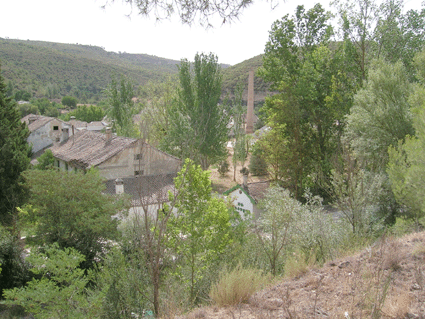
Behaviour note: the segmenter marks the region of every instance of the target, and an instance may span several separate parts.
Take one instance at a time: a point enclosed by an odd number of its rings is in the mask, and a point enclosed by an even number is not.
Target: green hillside
[[[102,96],[102,91],[107,87],[112,75],[125,75],[134,81],[136,87],[151,81],[162,81],[172,74],[176,74],[179,61],[162,58],[145,54],[136,54],[108,52],[101,47],[76,44],[67,44],[39,41],[7,39],[0,38],[0,62],[3,76],[6,84],[11,83],[14,92],[24,90],[30,93],[32,97],[46,97],[50,99],[60,98],[66,95],[70,95],[78,98],[80,102],[97,102]],[[233,66],[221,65],[223,72],[223,96],[228,95],[232,97],[237,84],[240,80],[246,87],[249,69],[256,69],[263,64],[261,55]],[[256,77],[255,80],[256,100],[263,100],[267,90],[267,86],[261,79]]]
[[[235,65],[227,68],[223,70],[223,94],[228,94],[231,98],[235,92],[236,86],[241,81],[247,91],[248,78],[249,70],[254,70],[255,73],[259,67],[262,66],[262,55],[259,55]],[[256,76],[254,77],[255,99],[256,101],[260,100],[264,100],[264,96],[268,93],[269,85],[260,78]],[[244,98],[245,98],[246,93],[245,91]]]
[[[133,80],[136,85],[141,85],[150,80],[162,81],[170,74],[176,73],[178,61],[165,59],[144,54],[134,54],[107,52],[102,48],[94,46],[73,44],[66,44],[36,41],[28,41],[5,39],[0,39],[0,61],[2,69],[2,74],[6,82],[11,81],[15,90],[26,90],[36,97],[58,98],[65,95],[71,95],[83,100],[98,99],[102,91],[108,84],[112,75],[124,74]]]

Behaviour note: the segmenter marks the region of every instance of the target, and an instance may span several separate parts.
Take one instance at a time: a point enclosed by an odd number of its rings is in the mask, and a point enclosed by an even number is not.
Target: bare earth
[[[384,238],[372,246],[355,255],[338,259],[326,264],[321,268],[311,269],[296,278],[280,282],[276,285],[258,292],[245,304],[229,307],[221,308],[213,306],[197,309],[185,316],[179,317],[188,319],[201,318],[215,319],[238,318],[250,319],[259,318],[391,318],[425,318],[425,232],[409,234],[401,239]]]
[[[229,189],[237,184],[242,184],[243,180],[242,179],[242,175],[239,171],[243,168],[239,163],[236,167],[236,172],[235,176],[236,181],[234,181],[234,167],[232,161],[232,148],[228,148],[229,155],[227,160],[229,164],[229,172],[227,172],[223,178],[218,172],[217,168],[211,168],[209,169],[211,173],[210,177],[213,185],[213,190],[219,193],[223,193],[225,191]],[[248,183],[268,180],[270,178],[267,176],[253,176],[249,175],[248,179]],[[249,167],[249,157],[243,166]]]

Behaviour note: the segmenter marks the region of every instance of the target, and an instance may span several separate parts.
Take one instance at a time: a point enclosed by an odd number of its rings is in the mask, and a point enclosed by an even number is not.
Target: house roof
[[[145,175],[122,178],[125,194],[130,195],[133,205],[137,206],[154,204],[160,202],[168,202],[168,191],[175,192],[174,181],[176,174],[164,174],[162,175]],[[105,181],[106,187],[105,193],[110,194],[116,194],[116,190],[115,186],[116,180],[109,180]]]
[[[64,142],[51,148],[52,152],[55,157],[78,167],[85,169],[99,165],[117,154],[126,148],[130,147],[138,141],[137,139],[122,137],[113,135],[108,141],[107,134],[84,130],[76,133]]]
[[[227,195],[238,189],[242,190],[249,198],[254,204],[256,204],[261,200],[263,199],[267,190],[270,186],[271,181],[261,181],[263,182],[258,182],[248,183],[246,188],[239,184],[236,185],[222,194]]]
[[[27,115],[21,119],[21,122],[25,122],[27,125],[30,132],[32,132],[43,126],[49,122],[55,119],[65,123],[64,121],[51,117],[33,114],[29,114]]]

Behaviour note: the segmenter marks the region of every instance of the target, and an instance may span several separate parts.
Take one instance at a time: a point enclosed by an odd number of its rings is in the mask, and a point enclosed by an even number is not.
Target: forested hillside
[[[8,84],[10,80],[15,90],[24,90],[31,93],[35,97],[57,98],[67,95],[75,96],[81,100],[98,99],[102,91],[110,81],[111,75],[125,75],[133,80],[137,86],[151,80],[160,81],[170,74],[176,73],[178,61],[165,59],[144,54],[133,54],[109,52],[100,47],[75,44],[66,44],[37,41],[27,41],[7,39],[0,39],[0,62],[2,66],[2,73]]]
[[[145,84],[149,81],[162,82],[170,75],[177,73],[177,65],[181,62],[144,54],[136,54],[108,52],[102,48],[96,46],[24,40],[4,39],[0,38],[0,62],[3,76],[8,84],[15,92],[21,90],[31,93],[32,97],[60,98],[66,95],[77,97],[81,102],[94,102],[100,99],[102,92],[110,82],[113,75],[124,75],[133,81],[136,87]],[[262,56],[260,55],[233,66],[220,64],[223,71],[223,95],[228,93],[232,96],[239,80],[246,86],[249,69],[255,70],[262,65]],[[255,86],[260,100],[264,100],[265,93],[267,87],[260,78],[255,78]],[[186,57],[190,60],[194,57]]]

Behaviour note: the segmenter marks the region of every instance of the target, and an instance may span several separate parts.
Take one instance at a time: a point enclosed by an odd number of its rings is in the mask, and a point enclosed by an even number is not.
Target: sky
[[[233,65],[263,53],[272,23],[287,14],[293,14],[297,5],[304,4],[307,9],[311,8],[318,0],[292,0],[280,1],[276,9],[272,10],[270,2],[254,0],[254,4],[243,11],[239,19],[229,24],[222,25],[218,19],[214,28],[206,29],[198,25],[182,25],[177,17],[157,23],[154,18],[148,18],[137,15],[135,11],[128,17],[132,8],[118,0],[102,9],[107,0],[0,0],[0,37],[5,38],[25,40],[35,40],[101,46],[107,51],[148,54],[170,59],[178,60],[185,58],[192,60],[197,52],[207,53],[212,52],[218,56],[219,63],[223,63]],[[405,0],[405,7],[419,9],[422,0]],[[329,9],[328,1],[321,1],[322,5]]]

